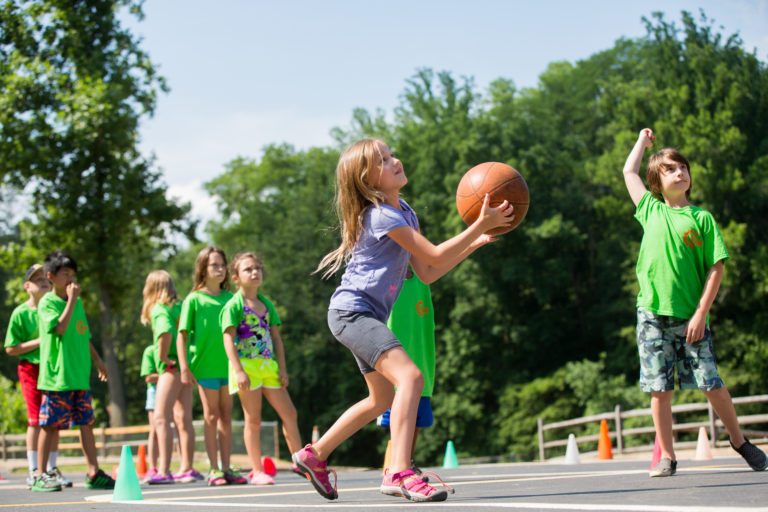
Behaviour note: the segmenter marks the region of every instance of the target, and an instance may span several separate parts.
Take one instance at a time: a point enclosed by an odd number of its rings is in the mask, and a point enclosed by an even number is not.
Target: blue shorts
[[[198,379],[197,381],[199,385],[207,389],[217,390],[221,387],[228,387],[229,382],[229,378],[210,378],[206,379]]]
[[[156,385],[152,384],[147,386],[146,397],[145,410],[149,411],[153,411],[155,409],[156,395]]]
[[[94,422],[94,417],[90,394],[89,390],[55,391],[43,391],[39,414],[39,426],[52,427],[60,430],[69,428],[73,426],[91,426]]]
[[[422,396],[419,401],[417,414],[416,425],[417,428],[429,427],[433,425],[433,414],[430,397]],[[391,409],[389,409],[377,418],[377,425],[384,427],[390,427],[390,419]]]

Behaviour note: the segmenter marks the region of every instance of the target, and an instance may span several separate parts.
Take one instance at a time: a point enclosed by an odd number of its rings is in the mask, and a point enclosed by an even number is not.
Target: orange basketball
[[[529,192],[527,184],[521,174],[511,166],[498,162],[485,162],[474,167],[465,173],[460,182],[457,189],[456,202],[459,213],[466,224],[471,225],[477,218],[481,210],[484,197],[486,193],[490,195],[490,206],[495,207],[499,205],[506,199],[514,208],[514,219],[511,225],[490,230],[487,234],[492,235],[499,235],[515,229],[524,219],[528,209],[529,201]]]

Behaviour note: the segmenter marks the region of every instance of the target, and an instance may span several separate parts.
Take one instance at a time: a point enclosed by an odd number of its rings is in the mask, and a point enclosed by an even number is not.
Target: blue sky
[[[275,0],[150,0],[144,5],[145,19],[140,22],[126,18],[126,25],[143,38],[142,44],[172,90],[159,98],[154,118],[143,121],[141,149],[147,156],[153,152],[169,186],[169,195],[192,201],[194,215],[207,220],[216,214],[212,203],[200,186],[224,171],[223,164],[238,156],[259,158],[265,144],[287,141],[298,148],[330,145],[330,128],[348,126],[353,108],[393,110],[410,77],[420,68],[451,71],[455,77],[473,77],[478,91],[484,91],[490,82],[500,77],[512,79],[518,87],[533,87],[549,63],[564,60],[575,62],[612,46],[619,37],[635,38],[646,34],[641,18],[659,10],[679,24],[681,9],[698,16],[700,7],[728,34],[739,32],[749,52],[756,48],[761,61],[768,62],[768,0],[618,1],[418,0]]]

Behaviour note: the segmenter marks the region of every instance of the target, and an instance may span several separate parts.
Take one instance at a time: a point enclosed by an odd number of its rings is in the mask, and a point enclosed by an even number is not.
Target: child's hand
[[[490,197],[487,193],[484,198],[482,208],[477,220],[486,223],[486,228],[482,231],[487,231],[495,228],[509,225],[514,220],[513,207],[506,199],[498,207],[490,207]]]
[[[289,379],[288,375],[286,371],[280,368],[279,373],[279,380],[283,388],[287,388],[289,384]]]
[[[187,367],[181,371],[181,380],[182,384],[189,385],[193,385],[198,384],[196,380],[190,369]]]
[[[690,345],[701,340],[704,336],[706,324],[706,316],[702,317],[697,311],[688,322],[685,329],[686,339],[686,343]]]
[[[66,288],[67,297],[73,300],[77,298],[80,294],[81,289],[79,283],[73,281],[68,284]]]
[[[98,377],[100,381],[105,382],[108,380],[108,373],[106,365],[100,360],[96,360],[94,364],[96,368]]]
[[[241,391],[246,391],[250,389],[250,380],[248,376],[244,370],[240,369],[236,374],[236,378],[238,389]]]
[[[470,250],[474,250],[485,245],[489,243],[495,242],[499,239],[490,235],[485,234],[481,234],[480,236],[473,241],[470,245]]]
[[[162,362],[165,366],[164,372],[169,372],[176,371],[177,369],[176,365],[176,361],[170,359],[166,357],[165,358],[161,358],[161,364]]]
[[[653,135],[653,131],[649,128],[644,128],[640,133],[638,138],[638,142],[642,142],[644,145],[644,147],[652,147],[654,142],[657,138]]]

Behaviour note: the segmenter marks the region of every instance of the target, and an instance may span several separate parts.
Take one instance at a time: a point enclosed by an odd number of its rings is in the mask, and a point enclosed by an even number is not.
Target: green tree
[[[165,83],[132,34],[121,26],[117,14],[120,9],[127,9],[141,18],[141,2],[129,0],[88,0],[74,3],[59,0],[7,1],[0,8],[0,166],[1,182],[31,189],[32,222],[22,230],[21,244],[6,246],[6,257],[18,269],[29,263],[27,255],[38,261],[54,247],[66,247],[80,263],[80,277],[85,284],[84,302],[89,311],[99,312],[91,317],[93,340],[101,350],[109,372],[110,421],[114,426],[126,423],[126,408],[118,355],[136,317],[125,315],[117,319],[114,311],[135,311],[135,301],[147,269],[159,252],[169,249],[171,234],[180,233],[193,237],[193,225],[185,219],[189,208],[166,199],[166,189],[152,163],[137,151],[139,118],[153,113],[157,92],[166,90]]]

